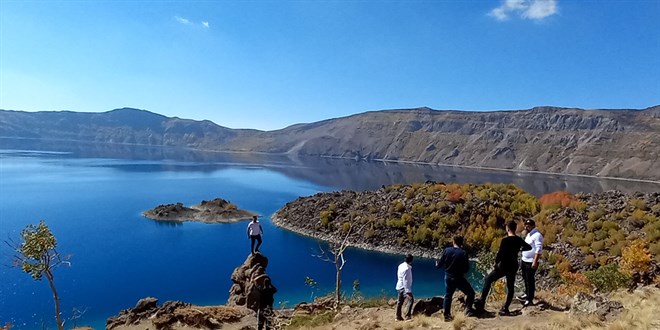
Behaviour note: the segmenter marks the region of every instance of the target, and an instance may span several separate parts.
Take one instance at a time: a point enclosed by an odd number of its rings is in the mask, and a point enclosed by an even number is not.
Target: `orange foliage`
[[[623,249],[622,255],[621,268],[622,271],[628,274],[645,273],[649,270],[651,260],[651,256],[648,252],[646,248],[646,243],[642,240],[636,240],[629,246]]]
[[[573,296],[579,292],[589,293],[592,292],[592,287],[591,283],[587,277],[582,273],[562,272],[561,277],[564,283],[559,286],[557,290],[557,294],[568,296]]]
[[[457,184],[451,184],[446,186],[448,193],[445,200],[455,203],[459,201],[460,201],[464,194],[463,190],[461,186]]]
[[[544,207],[555,205],[560,205],[563,207],[578,208],[586,204],[580,201],[573,195],[567,192],[563,191],[559,191],[543,195],[539,198],[539,202],[543,208]]]

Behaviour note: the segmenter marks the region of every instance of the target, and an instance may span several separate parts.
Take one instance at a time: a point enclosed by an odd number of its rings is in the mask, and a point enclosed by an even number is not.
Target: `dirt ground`
[[[502,302],[497,302],[487,305],[487,313],[479,317],[466,317],[458,310],[461,304],[455,303],[453,309],[454,321],[445,322],[440,311],[430,316],[415,316],[409,321],[395,321],[394,306],[387,306],[364,308],[344,307],[337,314],[331,323],[313,327],[305,326],[296,329],[337,330],[369,330],[384,329],[401,330],[422,329],[453,330],[466,329],[493,330],[497,329],[516,330],[595,329],[628,330],[660,330],[660,288],[644,288],[633,293],[621,292],[613,295],[612,299],[622,303],[625,310],[613,320],[602,321],[593,315],[576,315],[565,309],[560,302],[549,303],[543,300],[535,306],[523,308],[515,299],[510,309],[514,316],[499,316],[496,312]],[[251,312],[237,322],[224,324],[220,329],[231,330],[248,330],[257,328],[255,314]],[[124,326],[114,329],[125,330],[156,330],[148,320],[135,325]],[[173,330],[192,330],[197,328],[174,325]],[[289,322],[283,321],[279,325],[285,325]]]

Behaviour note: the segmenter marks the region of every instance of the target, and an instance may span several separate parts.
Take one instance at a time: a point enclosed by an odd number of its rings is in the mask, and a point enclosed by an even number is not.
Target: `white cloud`
[[[187,25],[191,24],[190,20],[187,19],[182,17],[176,16],[175,15],[175,20],[182,24]]]
[[[201,26],[207,29],[210,28],[210,23],[207,21],[201,21],[201,23],[199,23],[199,25],[196,23],[194,23],[190,20],[186,18],[178,16],[174,16],[174,19],[179,23],[185,25]]]
[[[511,14],[520,16],[522,18],[534,20],[540,20],[558,13],[557,0],[504,0],[500,6],[490,11],[489,15],[500,21],[508,20]]]
[[[553,15],[557,13],[557,9],[556,0],[545,1],[541,1],[537,0],[538,1],[533,1],[527,10],[523,12],[523,17],[531,19],[542,19],[549,16]]]

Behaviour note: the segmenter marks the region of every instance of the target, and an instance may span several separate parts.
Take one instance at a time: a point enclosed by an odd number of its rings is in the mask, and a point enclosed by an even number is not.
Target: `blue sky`
[[[58,1],[0,0],[0,109],[27,110],[66,110],[100,112],[122,107],[140,108],[170,116],[211,121],[232,128],[278,129],[296,123],[317,121],[372,110],[426,106],[436,109],[482,110],[523,109],[543,105],[589,108],[642,108],[660,104],[660,1],[483,0],[479,1],[347,1]]]

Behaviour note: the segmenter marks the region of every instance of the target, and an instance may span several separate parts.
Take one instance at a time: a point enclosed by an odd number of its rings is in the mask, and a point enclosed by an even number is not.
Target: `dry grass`
[[[618,292],[613,295],[613,299],[622,303],[626,310],[618,319],[610,325],[609,329],[660,329],[660,289],[651,287],[645,287],[637,290],[631,294],[624,292]]]

